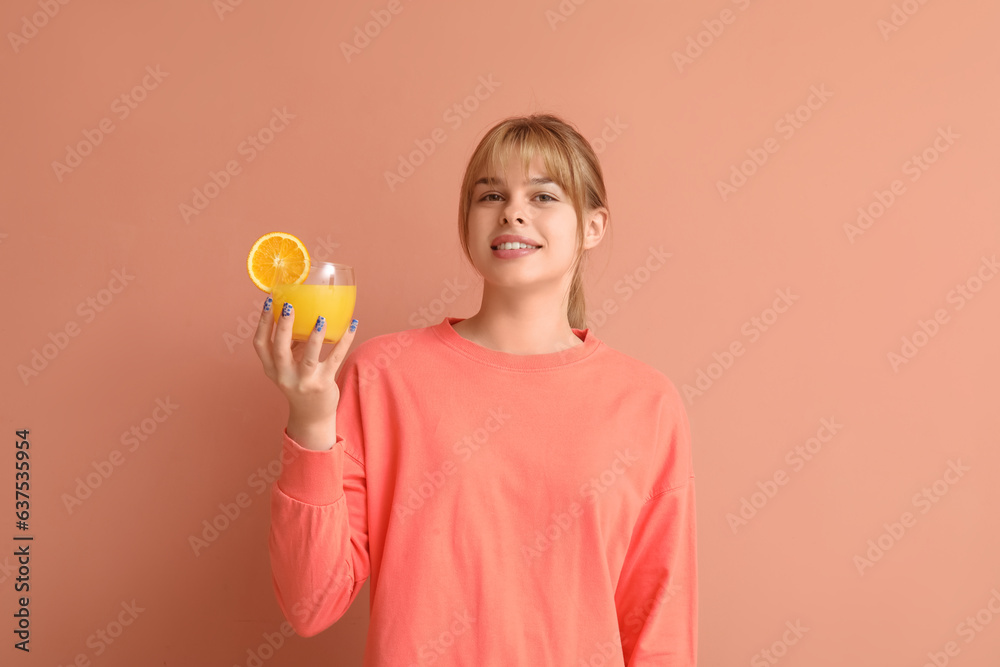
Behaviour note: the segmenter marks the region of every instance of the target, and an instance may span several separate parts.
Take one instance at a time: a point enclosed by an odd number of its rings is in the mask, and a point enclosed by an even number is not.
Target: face
[[[506,173],[497,181],[486,183],[484,178],[475,184],[472,193],[469,214],[469,250],[476,268],[486,281],[498,287],[537,287],[550,288],[554,291],[567,291],[572,277],[572,268],[576,253],[576,211],[568,196],[556,183],[548,179],[541,156],[536,154],[526,174],[521,173],[520,160],[512,160]],[[530,239],[530,243],[541,247],[519,257],[501,258],[492,250],[496,237],[506,234],[517,235]],[[586,238],[584,248],[593,247],[599,239]]]

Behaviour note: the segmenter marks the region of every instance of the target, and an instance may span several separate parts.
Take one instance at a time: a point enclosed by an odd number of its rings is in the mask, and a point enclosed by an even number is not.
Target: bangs
[[[521,156],[521,172],[527,177],[530,165],[537,155],[541,155],[546,177],[552,179],[575,203],[579,196],[579,186],[576,175],[571,165],[571,159],[557,138],[537,125],[511,125],[506,131],[495,134],[483,147],[475,164],[470,165],[470,186],[467,196],[471,199],[473,183],[481,177],[498,178],[505,173],[516,157]]]

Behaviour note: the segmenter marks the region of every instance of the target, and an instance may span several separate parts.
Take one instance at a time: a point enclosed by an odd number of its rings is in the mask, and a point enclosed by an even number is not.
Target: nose
[[[504,209],[504,222],[509,223],[514,220],[521,224],[525,224],[525,219],[519,207],[515,204],[511,203]]]

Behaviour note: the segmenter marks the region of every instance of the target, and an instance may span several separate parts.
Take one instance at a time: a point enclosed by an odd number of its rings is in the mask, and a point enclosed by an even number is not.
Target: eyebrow
[[[503,178],[498,178],[482,177],[474,183],[474,187],[480,185],[499,185],[501,186],[505,184]],[[547,185],[549,184],[559,186],[556,182],[545,176],[538,176],[531,178],[528,182],[529,185]]]

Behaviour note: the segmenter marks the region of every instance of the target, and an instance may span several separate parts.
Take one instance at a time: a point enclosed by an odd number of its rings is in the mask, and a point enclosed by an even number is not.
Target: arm
[[[694,476],[682,485],[655,495],[644,504],[634,529],[615,596],[625,660],[628,667],[694,667],[697,663],[697,574]]]
[[[668,382],[659,414],[657,445],[664,461],[651,494],[639,511],[624,560],[615,596],[624,657],[627,667],[695,667],[697,663],[697,620],[698,606],[695,484],[688,418],[681,398],[674,385]]]
[[[352,354],[344,363],[339,381],[340,397],[337,409],[336,439],[331,449],[319,450],[305,448],[289,436],[287,427],[282,433],[282,469],[270,493],[271,519],[268,542],[274,591],[280,608],[296,632],[303,637],[313,636],[328,628],[345,614],[370,573],[365,473],[362,455],[364,445],[360,425],[357,372]]]

